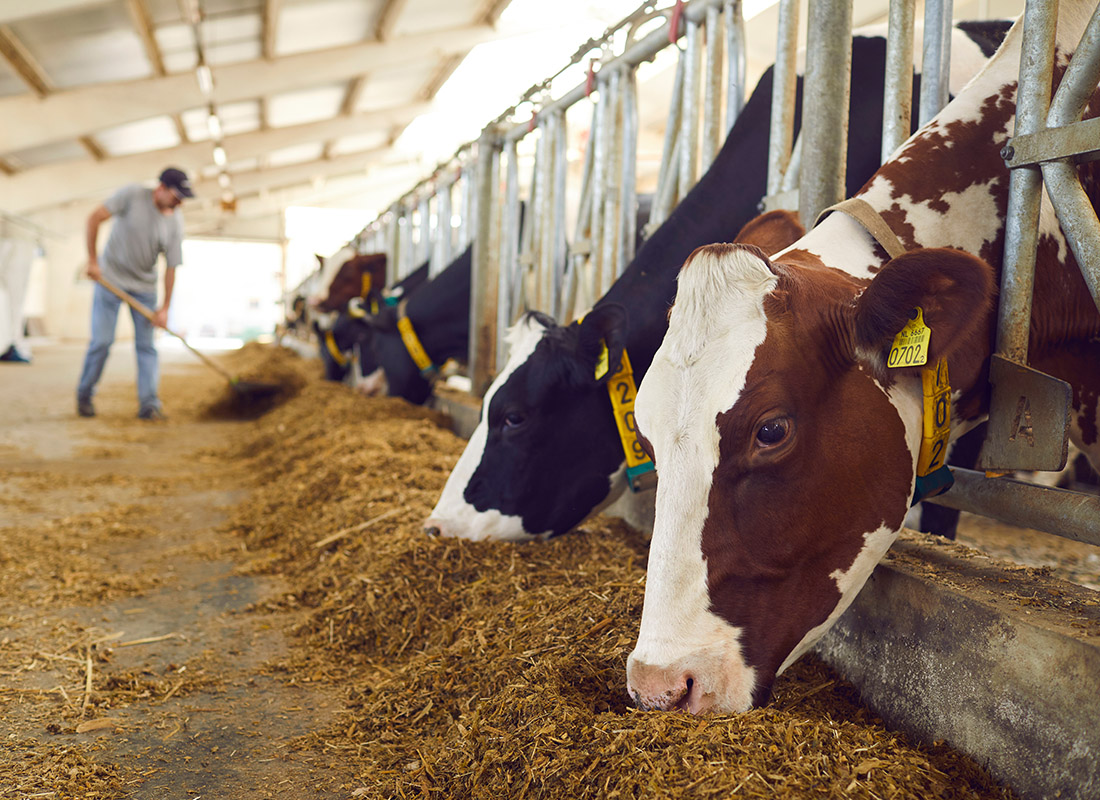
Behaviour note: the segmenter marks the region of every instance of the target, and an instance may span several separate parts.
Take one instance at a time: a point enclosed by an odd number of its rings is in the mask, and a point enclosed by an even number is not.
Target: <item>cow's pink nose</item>
[[[693,702],[698,693],[698,688],[692,674],[676,666],[659,667],[634,661],[628,671],[628,692],[636,706],[643,710],[686,710],[694,713]]]

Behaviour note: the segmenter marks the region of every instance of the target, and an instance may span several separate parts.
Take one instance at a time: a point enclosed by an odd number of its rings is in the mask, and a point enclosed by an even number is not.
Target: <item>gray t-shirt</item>
[[[153,190],[136,183],[122,188],[103,203],[113,218],[113,226],[100,260],[105,276],[125,290],[133,292],[156,292],[156,262],[160,253],[164,252],[168,267],[178,267],[182,262],[183,219],[179,207],[169,216],[163,215],[154,203]]]

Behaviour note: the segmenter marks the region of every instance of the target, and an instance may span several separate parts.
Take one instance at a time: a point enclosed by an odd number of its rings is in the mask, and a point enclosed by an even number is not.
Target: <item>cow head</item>
[[[744,710],[767,701],[775,676],[815,642],[849,604],[896,536],[911,499],[921,420],[919,368],[888,370],[885,363],[892,339],[919,305],[932,332],[930,364],[942,355],[968,372],[968,352],[986,353],[993,271],[984,261],[955,250],[918,250],[895,258],[870,281],[812,263],[774,264],[752,246],[714,245],[698,249],[683,267],[667,334],[642,382],[635,407],[640,434],[653,454],[659,477],[643,614],[637,645],[628,660],[628,688],[640,707],[724,713]]]
[[[617,304],[598,305],[581,322],[562,327],[539,313],[529,313],[509,331],[510,358],[485,395],[481,419],[425,525],[429,531],[470,539],[521,540],[564,533],[613,497],[613,489],[622,490],[626,483],[617,479],[624,454],[615,429],[606,385],[607,377],[617,371],[624,345],[627,312]],[[609,370],[600,379],[594,377],[603,342],[608,346]]]
[[[343,263],[330,283],[326,297],[317,303],[319,311],[328,312],[343,310],[351,299],[380,289],[385,285],[387,258],[385,253],[375,253],[355,256]]]

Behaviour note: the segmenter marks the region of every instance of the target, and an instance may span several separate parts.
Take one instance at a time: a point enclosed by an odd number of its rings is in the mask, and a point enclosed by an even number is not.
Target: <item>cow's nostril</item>
[[[674,706],[678,710],[691,712],[691,700],[694,683],[693,677],[687,676],[685,680],[683,693]]]
[[[425,533],[430,536],[440,536],[441,532],[440,528],[434,525],[425,526]]]

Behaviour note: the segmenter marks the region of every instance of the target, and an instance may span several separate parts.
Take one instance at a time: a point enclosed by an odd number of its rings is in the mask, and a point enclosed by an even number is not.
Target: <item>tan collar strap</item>
[[[881,216],[870,204],[858,197],[853,197],[836,204],[825,209],[820,213],[815,221],[814,226],[820,223],[824,216],[833,211],[839,211],[858,221],[886,251],[892,259],[904,253],[907,249],[900,241],[893,231]]]

